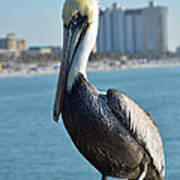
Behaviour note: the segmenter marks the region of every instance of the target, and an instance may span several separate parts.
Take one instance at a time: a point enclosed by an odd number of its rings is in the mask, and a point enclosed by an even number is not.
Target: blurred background
[[[53,122],[52,117],[52,109],[57,80],[57,74],[62,66],[60,61],[63,35],[63,30],[61,16],[64,1],[58,0],[49,1],[47,0],[33,0],[29,1],[17,0],[7,0],[1,2],[0,11],[0,140],[0,179],[13,180],[56,180],[58,179],[69,180],[75,179],[84,180],[100,179],[100,174],[81,156],[72,143],[61,121],[58,125]],[[180,178],[180,146],[179,142],[180,138],[180,104],[179,100],[180,94],[180,22],[179,24],[180,13],[179,9],[180,5],[180,0],[158,0],[154,1],[144,0],[101,0],[99,3],[99,27],[97,41],[90,58],[88,66],[88,72],[89,81],[99,89],[105,91],[110,87],[118,89],[125,93],[131,97],[153,115],[157,123],[164,145],[166,160],[166,179],[171,180],[175,180]]]
[[[12,0],[1,1],[0,18],[1,23],[0,28],[0,32],[1,38],[5,37],[9,33],[15,33],[17,37],[22,38],[26,38],[28,42],[28,46],[32,46],[43,45],[43,46],[52,45],[57,46],[62,45],[62,32],[61,11],[63,6],[64,0],[54,0],[51,2],[47,0],[37,0],[39,1],[31,0],[30,2],[26,2],[22,0],[18,0],[10,1]],[[180,25],[178,22],[178,18],[180,15],[179,9],[180,3],[178,0],[157,0],[155,1],[158,6],[164,6],[168,8],[168,28],[169,50],[175,50],[177,46],[179,46],[180,37],[178,35],[180,29]],[[120,3],[121,6],[127,9],[140,9],[149,6],[149,0],[137,0],[133,1],[129,0],[123,1],[125,0],[112,0],[110,1],[106,0],[102,1],[103,0],[99,1],[100,7],[111,7],[113,3]]]
[[[179,8],[180,2],[177,0],[159,0],[155,1],[149,0],[140,0],[130,1],[116,0],[110,1],[107,0],[103,1],[99,1],[100,12],[99,19],[99,31],[96,45],[95,46],[90,61],[102,62],[104,65],[109,67],[109,60],[111,60],[111,66],[115,65],[119,67],[124,64],[128,66],[147,64],[151,64],[153,66],[157,66],[158,64],[165,65],[179,64],[180,48],[180,35],[179,37],[180,24],[178,19],[180,16]],[[46,73],[57,70],[60,65],[60,61],[63,36],[63,29],[61,15],[64,1],[53,0],[52,2],[44,0],[25,2],[21,0],[15,0],[13,1],[7,0],[2,2],[0,9],[0,75],[3,69],[4,75],[13,73],[17,74],[28,73],[36,71],[38,67],[44,67],[39,69]],[[93,64],[94,66],[90,63],[89,66],[98,68],[99,64]],[[45,68],[50,65],[50,69]]]

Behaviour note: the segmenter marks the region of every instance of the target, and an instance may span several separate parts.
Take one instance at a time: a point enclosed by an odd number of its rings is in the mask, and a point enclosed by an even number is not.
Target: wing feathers
[[[108,105],[111,109],[113,113],[121,122],[125,127],[131,134],[135,139],[146,151],[151,157],[150,157],[153,161],[153,163],[156,168],[161,176],[164,177],[165,172],[164,171],[164,156],[162,142],[156,125],[154,120],[150,114],[148,113],[131,99],[129,97],[122,93],[114,89],[109,89],[107,93],[108,103]]]

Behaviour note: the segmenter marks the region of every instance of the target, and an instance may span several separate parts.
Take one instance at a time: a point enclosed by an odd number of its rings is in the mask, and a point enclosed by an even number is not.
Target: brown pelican
[[[150,115],[130,98],[118,90],[110,89],[105,93],[100,92],[87,81],[86,74],[86,68],[89,55],[92,50],[96,40],[98,25],[98,4],[97,0],[66,0],[63,11],[64,33],[62,64],[60,73],[58,83],[54,107],[54,120],[58,121],[59,115],[62,113],[63,122],[74,144],[82,154],[102,175],[102,180],[106,180],[108,176],[120,178],[126,178],[132,180],[165,180],[165,174],[163,146],[155,121]]]

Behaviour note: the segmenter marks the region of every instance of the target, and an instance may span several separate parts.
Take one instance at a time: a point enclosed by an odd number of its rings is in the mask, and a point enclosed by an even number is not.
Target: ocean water
[[[58,125],[52,121],[52,110],[57,78],[56,75],[50,75],[48,76],[20,77],[14,78],[0,78],[0,180],[90,180],[100,180],[100,174],[81,156],[72,143],[61,121]],[[164,145],[166,160],[166,179],[171,180],[176,180],[180,179],[180,68],[176,67],[169,68],[130,70],[107,72],[94,72],[88,74],[89,80],[99,89],[105,91],[110,87],[119,89],[131,97],[152,114],[156,121],[162,137]],[[114,178],[108,178],[112,180]]]

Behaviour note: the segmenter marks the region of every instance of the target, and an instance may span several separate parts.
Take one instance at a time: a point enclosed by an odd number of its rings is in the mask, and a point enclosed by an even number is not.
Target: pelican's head
[[[71,91],[72,86],[79,72],[83,74],[86,78],[86,70],[87,64],[89,57],[89,55],[95,45],[98,27],[98,5],[97,0],[66,0],[64,5],[62,17],[64,26],[63,54],[62,56],[61,67],[58,83],[54,107],[54,120],[58,122],[59,116],[63,109],[64,98],[66,91]]]

